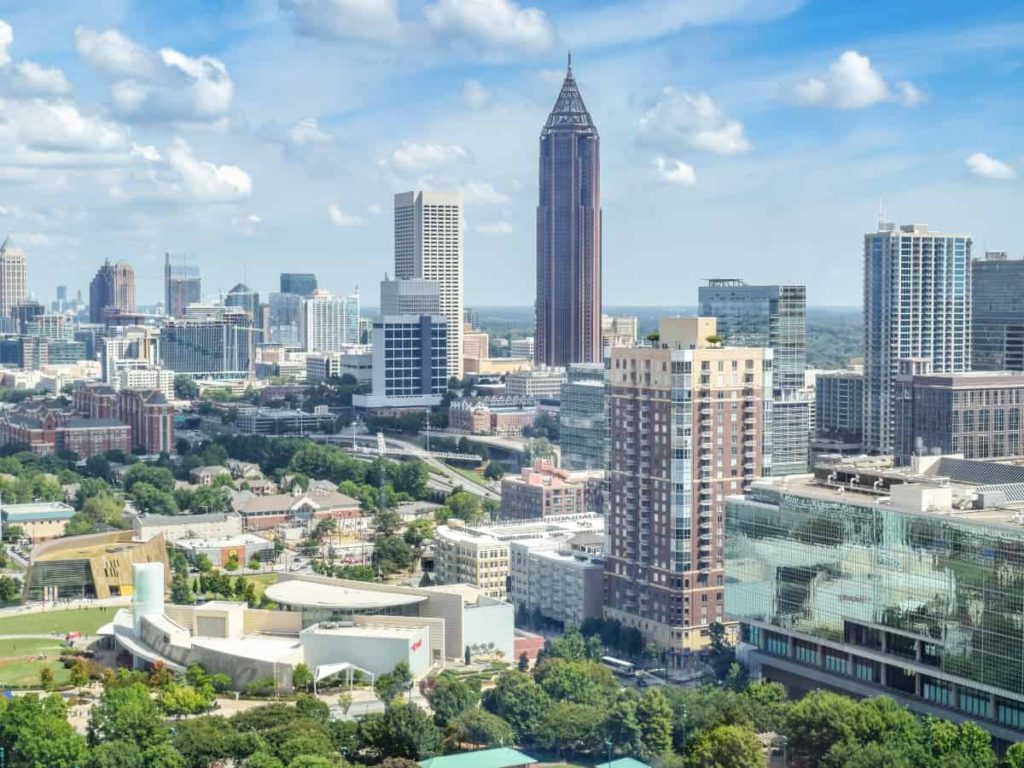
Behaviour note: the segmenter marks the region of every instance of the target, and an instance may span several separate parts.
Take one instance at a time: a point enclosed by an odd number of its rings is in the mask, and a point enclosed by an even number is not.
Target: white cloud
[[[347,213],[340,209],[337,205],[332,203],[327,208],[328,217],[332,224],[339,227],[363,226],[366,222],[365,218],[356,214]]]
[[[9,50],[13,42],[13,28],[9,23],[0,18],[0,66],[5,66],[11,62],[11,58]]]
[[[522,8],[513,0],[438,0],[437,4],[424,7],[424,13],[429,24],[439,32],[467,39],[477,43],[526,51],[543,51],[551,47],[555,38],[554,30],[543,11],[537,8]]]
[[[285,138],[290,145],[296,148],[300,148],[318,144],[330,143],[331,136],[320,128],[317,119],[313,117],[307,117],[294,124],[286,131]]]
[[[369,215],[376,216],[380,216],[384,213],[383,209],[380,205],[376,204],[371,204],[367,206],[367,211]]]
[[[163,157],[155,146],[149,145],[141,145],[133,143],[129,155],[133,158],[140,158],[148,162],[163,162]]]
[[[509,196],[496,190],[492,184],[485,182],[470,182],[462,186],[464,200],[467,204],[490,205],[498,205],[510,202]]]
[[[117,78],[111,85],[110,96],[114,111],[123,118],[142,121],[181,121],[214,122],[223,118],[229,111],[234,92],[234,84],[223,61],[210,56],[191,57],[168,47],[155,53],[132,41],[116,30],[97,32],[85,27],[79,27],[75,34],[76,49],[85,60],[100,71]]]
[[[10,81],[13,89],[23,93],[58,95],[67,94],[71,89],[70,84],[61,70],[57,68],[49,68],[32,61],[24,60],[14,64],[10,72]]]
[[[0,137],[12,137],[29,149],[80,152],[103,152],[121,149],[127,146],[127,133],[121,126],[82,114],[74,104],[67,102],[55,102],[34,98],[26,100],[0,100]]]
[[[461,92],[462,101],[468,106],[475,109],[483,108],[488,103],[490,95],[486,88],[476,79],[466,81],[463,86]]]
[[[354,38],[381,41],[391,40],[399,35],[401,27],[396,0],[281,0],[281,8],[293,14],[295,28],[298,33],[314,37],[335,38]]]
[[[404,171],[416,171],[440,168],[455,162],[466,161],[469,157],[468,152],[460,146],[451,144],[444,144],[425,142],[405,142],[393,151],[387,163],[396,169]]]
[[[696,173],[692,166],[677,159],[660,157],[655,157],[655,173],[660,180],[680,186],[694,186],[696,182]]]
[[[171,184],[171,191],[183,194],[197,201],[206,202],[229,202],[248,198],[252,191],[252,179],[248,173],[235,165],[219,165],[195,158],[189,145],[184,140],[177,138],[167,154],[168,167],[178,176]]]
[[[80,25],[75,31],[74,36],[75,47],[80,56],[95,68],[108,75],[147,79],[155,75],[152,54],[142,46],[135,43],[115,29],[100,32]]]
[[[481,234],[488,235],[502,235],[511,234],[514,230],[513,226],[508,221],[500,221],[491,223],[479,224],[475,226],[475,231]]]
[[[727,155],[742,153],[751,149],[752,145],[745,135],[743,124],[737,120],[727,118],[707,94],[692,95],[678,92],[667,86],[658,101],[641,117],[637,139],[643,145],[667,149],[692,148]]]
[[[793,96],[798,103],[813,106],[827,106],[842,109],[855,109],[864,108],[882,102],[896,100],[907,106],[913,106],[924,100],[924,94],[910,82],[902,81],[895,86],[895,90],[888,85],[882,75],[875,70],[869,58],[856,51],[850,50],[844,52],[831,64],[827,73],[823,76],[810,78],[799,84],[793,90]]]
[[[997,180],[1010,180],[1016,176],[1016,171],[1012,166],[985,153],[980,152],[969,155],[965,161],[970,173],[980,177]]]

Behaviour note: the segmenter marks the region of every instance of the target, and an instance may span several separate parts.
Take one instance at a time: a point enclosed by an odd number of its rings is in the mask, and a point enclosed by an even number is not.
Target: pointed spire
[[[570,49],[568,52],[568,60],[567,73],[566,78],[573,78],[572,67],[572,53]]]
[[[567,71],[561,90],[545,126],[545,130],[560,128],[594,130],[595,126],[586,108],[573,75],[571,50],[569,51],[567,61]]]

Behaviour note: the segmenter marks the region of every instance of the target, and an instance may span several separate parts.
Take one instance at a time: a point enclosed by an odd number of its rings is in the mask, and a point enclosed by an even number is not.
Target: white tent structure
[[[314,695],[316,695],[316,686],[319,681],[336,675],[342,673],[346,673],[346,678],[350,692],[352,690],[354,674],[357,671],[370,678],[371,686],[375,681],[375,676],[372,672],[347,662],[318,665],[314,671]]]

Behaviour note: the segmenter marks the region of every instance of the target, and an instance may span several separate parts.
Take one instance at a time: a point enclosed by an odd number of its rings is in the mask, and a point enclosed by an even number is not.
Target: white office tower
[[[10,316],[13,308],[25,302],[27,295],[27,259],[24,251],[15,246],[8,237],[0,246],[0,317],[6,318]]]
[[[901,359],[928,358],[935,374],[969,371],[971,359],[971,307],[972,303],[971,242],[970,236],[935,233],[923,225],[901,225],[880,222],[878,232],[864,235],[864,293],[865,347],[863,436],[865,447],[873,453],[890,454],[893,448],[895,381]]]
[[[360,297],[358,292],[348,296],[336,296],[322,290],[318,290],[303,300],[300,327],[303,348],[308,352],[336,352],[359,343],[359,329]]]
[[[395,255],[395,267],[396,279],[417,278],[439,282],[441,313],[447,318],[448,342],[448,374],[461,378],[463,374],[462,343],[464,305],[463,294],[463,198],[460,192],[415,191],[397,194],[394,201]]]
[[[382,316],[397,315],[433,315],[442,314],[441,309],[440,282],[416,278],[390,280],[386,277],[380,284],[380,306]]]

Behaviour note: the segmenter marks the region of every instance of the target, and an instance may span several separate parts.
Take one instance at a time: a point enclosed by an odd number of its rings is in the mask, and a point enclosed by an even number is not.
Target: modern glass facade
[[[746,496],[729,498],[726,507],[726,614],[742,622],[742,636],[765,660],[766,676],[789,674],[856,693],[866,693],[858,684],[866,684],[892,695],[920,711],[930,711],[923,703],[935,705],[990,722],[986,725],[1002,738],[998,725],[1020,730],[1024,708],[1024,527],[1012,521],[1010,510],[1001,515],[989,510],[948,514],[903,511],[879,502],[879,495],[843,493],[835,488],[785,485],[766,481],[754,484]]]
[[[928,358],[935,373],[970,371],[971,359],[971,303],[972,299],[971,238],[964,235],[949,235],[932,232],[922,225],[880,224],[878,232],[866,235],[864,245],[865,394],[864,443],[871,452],[888,455],[893,449],[895,379],[902,359]]]
[[[559,415],[561,459],[562,466],[571,470],[581,470],[608,469],[608,412],[604,365],[599,363],[580,363],[571,365],[567,370],[567,381],[561,385]]]
[[[1005,253],[987,253],[984,259],[975,260],[972,265],[973,278],[972,297],[973,365],[974,370],[1005,370],[1024,371],[1024,290],[1024,259],[1009,260]]]

